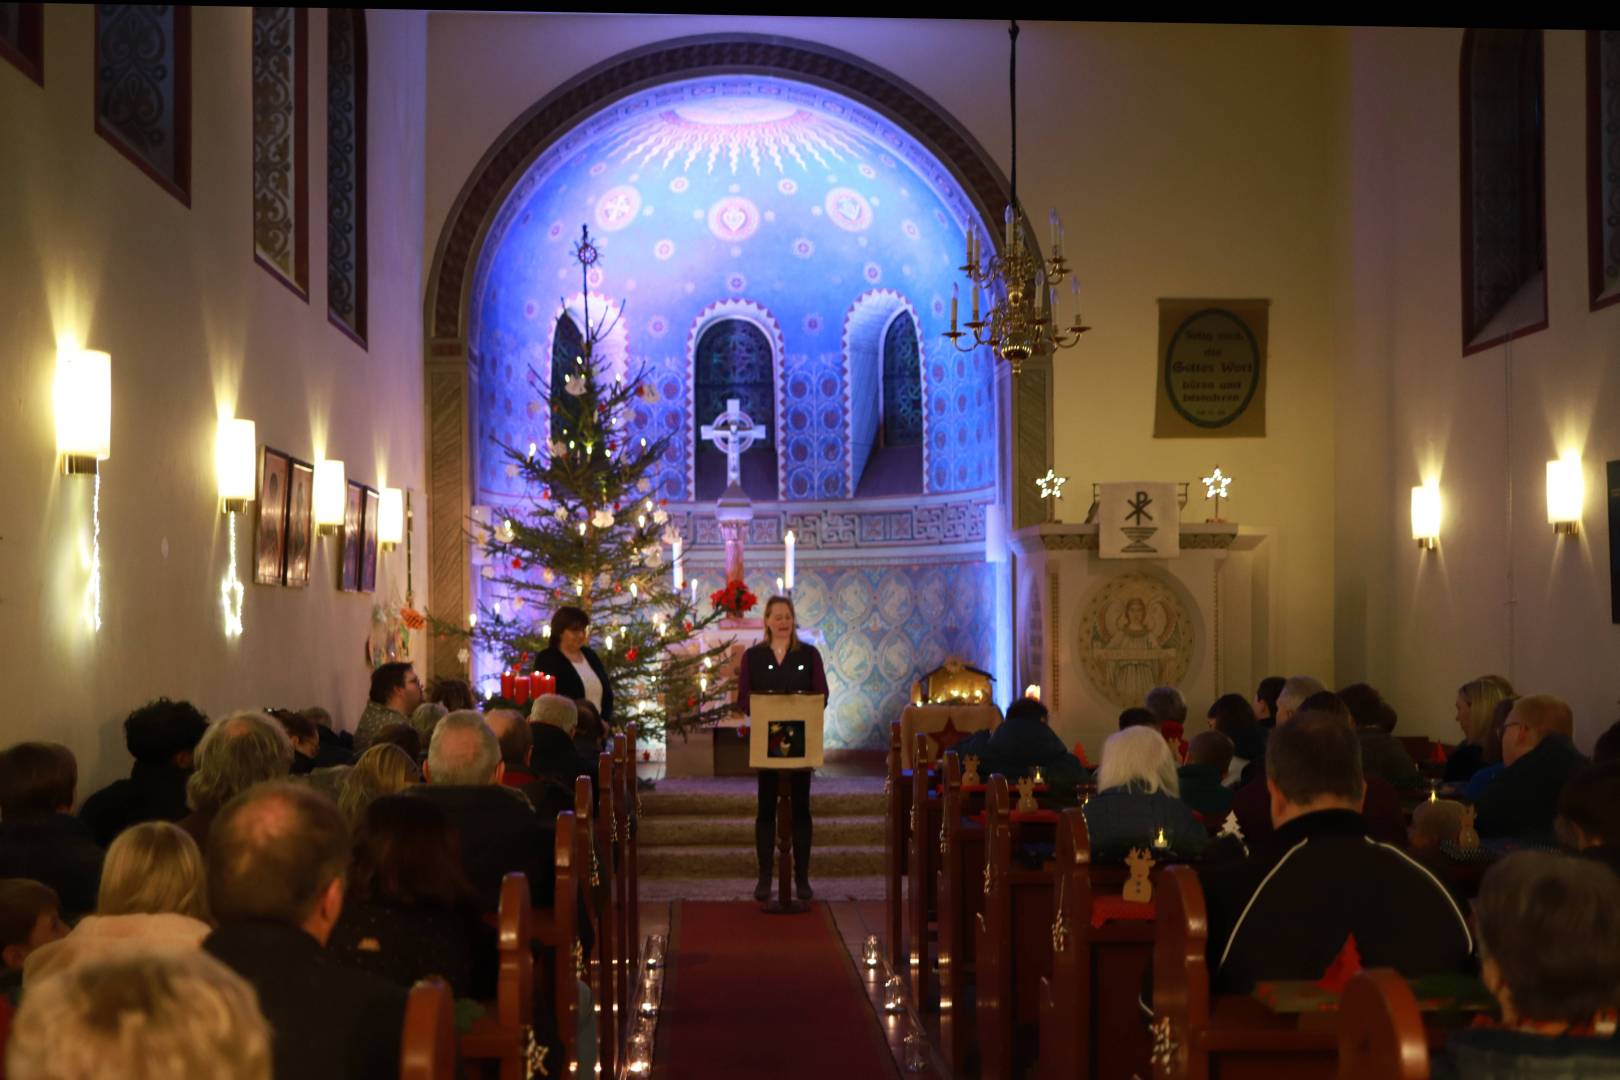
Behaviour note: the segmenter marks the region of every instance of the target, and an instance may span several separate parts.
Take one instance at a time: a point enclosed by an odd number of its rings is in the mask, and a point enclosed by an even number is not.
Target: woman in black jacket
[[[744,652],[739,668],[737,705],[743,713],[749,714],[751,693],[819,692],[826,702],[828,690],[823,661],[816,647],[802,642],[797,635],[796,616],[791,600],[777,595],[767,600],[764,611],[765,639]],[[754,896],[761,901],[770,899],[773,840],[775,833],[779,776],[791,783],[794,858],[796,878],[795,891],[800,899],[807,900],[814,896],[807,876],[812,832],[809,791],[812,769],[778,770],[758,769],[758,804],[756,818],[756,842],[759,876]]]
[[[357,830],[354,857],[342,912],[327,944],[328,952],[346,966],[357,967],[407,987],[432,974],[445,978],[458,998],[484,999],[495,996],[496,934],[480,917],[476,894],[465,876],[456,835],[444,810],[431,800],[400,793],[376,799],[366,809]]]
[[[557,608],[551,619],[549,645],[535,656],[535,670],[551,676],[556,680],[556,693],[576,701],[586,700],[596,707],[604,724],[613,725],[613,693],[609,677],[598,655],[585,644],[589,635],[589,617],[581,608],[571,606]]]

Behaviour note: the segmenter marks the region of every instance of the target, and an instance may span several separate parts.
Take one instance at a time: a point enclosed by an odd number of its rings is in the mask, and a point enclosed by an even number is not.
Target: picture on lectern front
[[[767,756],[773,758],[803,758],[805,754],[805,723],[801,721],[780,721],[769,724],[767,750]]]

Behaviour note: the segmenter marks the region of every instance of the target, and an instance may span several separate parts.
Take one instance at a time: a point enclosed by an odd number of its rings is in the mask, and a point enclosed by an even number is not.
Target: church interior
[[[1620,597],[1620,32],[1019,21],[491,11],[0,4],[0,246],[8,359],[0,367],[0,650],[16,690],[0,743],[61,750],[72,772],[60,818],[131,771],[134,711],[164,697],[224,724],[324,712],[306,736],[358,770],[373,713],[406,714],[449,684],[516,725],[427,726],[403,756],[424,789],[485,732],[527,795],[547,844],[519,925],[501,879],[482,906],[528,996],[471,1022],[415,983],[386,1064],[336,1052],[296,1073],[279,992],[251,977],[270,1027],[212,1076],[453,1075],[455,1049],[504,1076],[892,1075],[1078,1077],[1211,1075],[1227,1052],[1263,1076],[1447,1076],[1447,1024],[1390,949],[1340,932],[1326,955],[1333,1005],[1296,1004],[1304,973],[1261,973],[1255,994],[1178,921],[1194,905],[1240,954],[1252,934],[1191,856],[1236,842],[1247,790],[1267,832],[1299,826],[1287,769],[1339,752],[1317,714],[1363,720],[1360,694],[1410,755],[1390,792],[1392,881],[1435,890],[1433,944],[1462,924],[1464,967],[1488,1003],[1511,966],[1489,901],[1534,854],[1619,845]],[[1217,730],[1231,776],[1187,848],[1166,809],[1110,856],[1099,805],[1119,768],[1199,768]],[[1497,779],[1555,743],[1570,755],[1531,838],[1451,765],[1471,745]],[[47,879],[68,923],[106,904],[77,907],[6,828],[30,823],[21,790],[54,767],[0,748],[0,879]],[[544,789],[540,714],[543,688],[602,714],[579,776]],[[173,813],[214,889],[238,800],[202,812],[186,778]],[[1591,998],[1558,1038],[1620,1076],[1612,992]],[[9,1055],[12,1076],[116,1075],[87,1050],[83,1074],[40,1072],[41,1035],[21,1005]],[[1453,878],[1416,851],[1429,802],[1452,804]],[[332,787],[318,807],[281,792],[288,816],[342,812],[380,860],[377,822]],[[1593,937],[1620,986],[1620,925],[1593,915]],[[1358,775],[1351,811],[1377,836],[1377,786]],[[298,926],[351,934],[323,891]],[[1387,1016],[1425,1069],[1382,1057]],[[751,727],[750,690],[796,707]],[[758,605],[731,611],[718,597],[740,580]],[[267,726],[302,759],[305,725]],[[1580,767],[1601,825],[1579,823]],[[239,971],[252,964],[210,938],[203,948]],[[770,620],[779,595],[792,616],[786,644]],[[193,781],[211,734],[181,755]],[[1039,712],[1031,742],[997,741]],[[228,931],[228,881],[208,925]]]

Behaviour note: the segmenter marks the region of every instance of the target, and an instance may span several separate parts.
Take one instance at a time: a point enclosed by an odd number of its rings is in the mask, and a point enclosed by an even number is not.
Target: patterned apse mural
[[[910,495],[895,511],[976,515],[981,559],[984,504],[996,499],[996,409],[992,367],[983,354],[961,355],[943,336],[968,230],[977,220],[956,180],[909,135],[866,107],[823,88],[773,78],[740,76],[689,80],[655,87],[616,101],[559,138],[536,159],[496,214],[475,271],[470,352],[478,371],[477,499],[497,506],[523,495],[495,444],[546,449],[552,433],[537,387],[547,387],[560,312],[622,313],[612,351],[615,364],[647,367],[657,395],[634,408],[633,431],[674,437],[654,480],[671,507],[696,513],[692,554],[701,557],[709,532],[700,521],[717,492],[724,459],[696,435],[732,399],[770,434],[743,457],[744,483],[759,508],[802,509]],[[912,679],[954,652],[983,667],[993,662],[996,597],[981,563],[962,563],[961,542],[896,536],[856,571],[816,566],[814,545],[803,545],[797,600],[827,637],[834,694],[829,746],[878,745]],[[570,254],[582,225],[589,225],[603,255],[584,288]],[[946,561],[928,549],[955,542]]]

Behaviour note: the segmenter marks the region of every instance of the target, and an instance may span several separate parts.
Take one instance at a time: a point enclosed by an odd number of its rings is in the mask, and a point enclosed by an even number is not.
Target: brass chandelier
[[[958,329],[959,287],[953,288],[951,329],[946,335],[960,352],[966,353],[983,346],[991,347],[1019,375],[1026,360],[1075,346],[1087,329],[1078,310],[1078,279],[1070,277],[1068,262],[1063,255],[1063,224],[1055,208],[1050,215],[1052,257],[1043,261],[1026,236],[1025,221],[1017,194],[1016,44],[1020,28],[1014,19],[1009,25],[1010,51],[1011,174],[1009,203],[1005,211],[1005,234],[1002,252],[982,252],[976,231],[968,229],[965,265],[959,268],[967,275],[971,294],[971,319]],[[1076,303],[1073,324],[1063,329],[1057,314],[1057,285],[1068,277]],[[980,289],[988,298],[990,308],[981,315]]]

